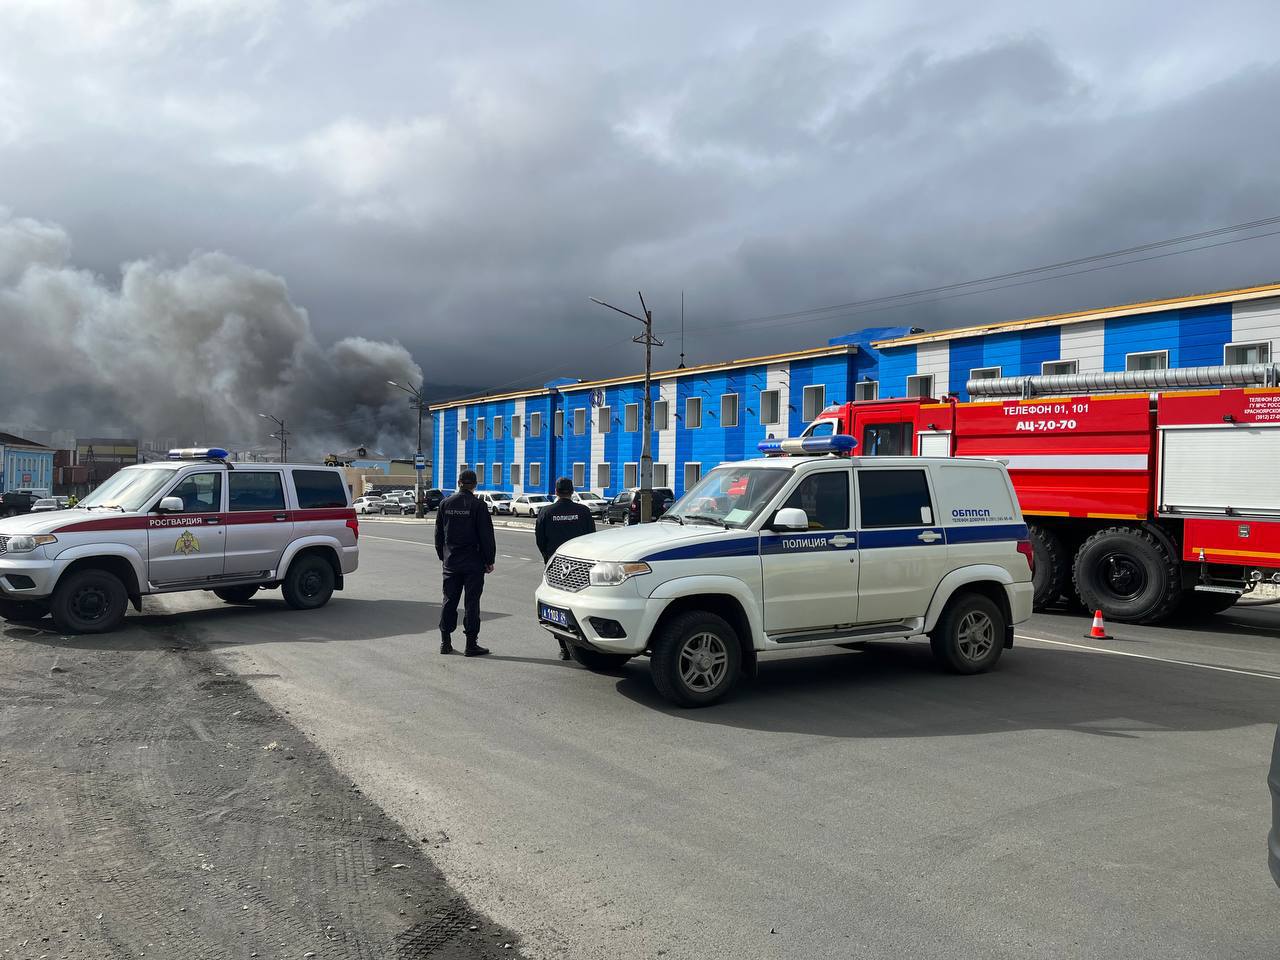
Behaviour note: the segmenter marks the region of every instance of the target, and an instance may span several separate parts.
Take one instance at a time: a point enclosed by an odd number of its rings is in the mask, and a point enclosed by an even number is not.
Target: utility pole
[[[425,467],[425,459],[423,455],[422,442],[423,413],[426,403],[419,389],[406,386],[388,379],[388,384],[410,395],[410,406],[415,408],[417,412],[417,450],[415,458],[415,518],[420,519],[424,518],[422,487],[422,478]]]
[[[640,463],[640,523],[647,523],[653,519],[652,496],[653,465],[651,448],[652,442],[652,398],[651,394],[652,346],[664,346],[664,342],[654,336],[652,330],[652,313],[647,307],[642,293],[638,293],[644,315],[640,317],[593,297],[589,299],[593,302],[639,321],[644,325],[644,333],[631,339],[645,346],[645,360],[642,444]]]
[[[284,420],[265,413],[260,413],[259,416],[264,419],[267,419],[277,424],[278,430],[269,437],[279,440],[280,446],[280,463],[288,463],[288,448],[287,437],[289,433],[286,429]]]

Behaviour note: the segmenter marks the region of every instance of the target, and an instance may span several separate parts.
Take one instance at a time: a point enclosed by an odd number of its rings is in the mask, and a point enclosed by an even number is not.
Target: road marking
[[[1017,639],[1025,640],[1090,652],[1141,659],[1214,671],[1267,679],[1280,680],[1280,675],[1253,671],[1156,656],[1079,644],[1071,642],[1052,640],[1025,635],[1016,634]]]
[[[403,543],[425,547],[429,545],[427,541],[418,541],[399,538],[383,537],[363,534],[361,539]]]

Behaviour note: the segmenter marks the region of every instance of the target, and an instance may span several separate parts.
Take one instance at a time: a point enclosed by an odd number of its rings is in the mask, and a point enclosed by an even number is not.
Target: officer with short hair
[[[474,494],[478,478],[473,470],[465,470],[458,476],[458,491],[441,503],[438,509],[435,533],[436,552],[443,565],[443,602],[439,624],[441,636],[440,654],[453,654],[451,636],[457,625],[457,607],[465,591],[463,627],[466,640],[465,657],[487,655],[489,650],[477,644],[480,627],[480,598],[483,591],[485,575],[493,571],[496,557],[496,541],[488,508]]]
[[[570,477],[560,477],[555,484],[557,500],[539,513],[535,527],[535,541],[544,561],[544,565],[549,563],[552,557],[561,546],[574,538],[595,532],[595,523],[588,508],[572,499],[575,489]],[[559,639],[561,660],[571,659],[565,640]]]

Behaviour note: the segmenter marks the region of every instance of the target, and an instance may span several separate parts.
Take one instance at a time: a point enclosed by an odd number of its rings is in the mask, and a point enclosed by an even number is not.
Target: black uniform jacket
[[[535,528],[535,542],[546,563],[561,545],[577,537],[595,532],[595,524],[587,507],[571,500],[557,498],[556,502],[540,511]]]
[[[445,499],[438,508],[435,531],[435,543],[436,551],[446,570],[459,571],[479,569],[494,564],[496,556],[496,544],[492,522],[487,506],[470,492],[461,491]]]

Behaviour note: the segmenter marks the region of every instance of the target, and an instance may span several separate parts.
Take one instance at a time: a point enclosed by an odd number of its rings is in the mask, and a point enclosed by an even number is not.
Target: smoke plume
[[[118,287],[70,263],[71,239],[59,225],[15,217],[0,207],[0,421],[51,430],[72,429],[82,435],[120,429],[130,436],[273,450],[272,425],[258,416],[264,412],[284,419],[290,432],[291,456],[315,456],[360,445],[402,456],[413,449],[415,420],[406,395],[387,385],[388,379],[419,386],[422,372],[402,345],[352,336],[325,347],[316,340],[306,311],[292,302],[284,279],[220,253],[199,253],[177,267],[146,259],[123,265]]]

